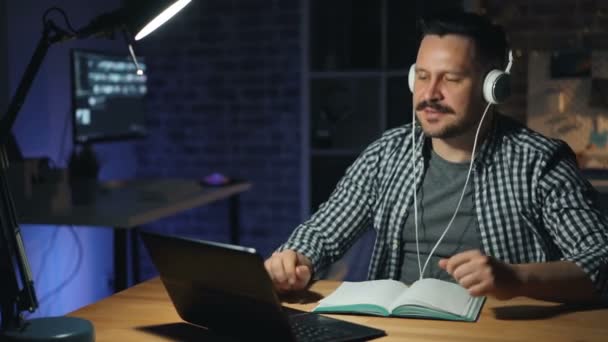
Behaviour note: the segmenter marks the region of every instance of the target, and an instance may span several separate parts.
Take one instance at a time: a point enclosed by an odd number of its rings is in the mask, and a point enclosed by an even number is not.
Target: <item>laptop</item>
[[[207,328],[214,333],[244,340],[293,341],[364,341],[385,335],[385,331],[312,313],[282,307],[275,292],[272,282],[264,267],[262,258],[255,249],[221,243],[171,236],[148,232],[141,232],[141,236],[155,266],[177,312],[184,321]]]

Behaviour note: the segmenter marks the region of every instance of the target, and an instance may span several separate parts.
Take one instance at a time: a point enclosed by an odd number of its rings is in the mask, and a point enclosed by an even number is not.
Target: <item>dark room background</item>
[[[94,149],[101,163],[100,180],[140,178],[178,178],[201,179],[214,171],[252,182],[253,188],[240,196],[241,243],[257,248],[264,257],[280,244],[301,220],[304,207],[302,202],[300,86],[301,76],[300,3],[296,1],[213,1],[192,1],[187,10],[135,47],[137,52],[146,58],[148,69],[147,123],[150,135],[142,140],[94,144]],[[22,225],[25,245],[42,307],[32,316],[45,316],[63,314],[111,294],[113,286],[112,231],[111,227],[89,227]],[[125,42],[119,36],[115,41],[95,39],[57,44],[51,47],[35,80],[13,130],[24,157],[49,157],[55,166],[65,168],[72,148],[70,114],[70,49],[78,48],[119,53],[127,52]],[[0,5],[1,41],[0,107],[5,108],[19,81],[40,36],[44,11],[53,5],[65,10],[73,26],[81,27],[96,16],[121,6],[120,0],[86,2],[71,0],[49,1],[29,0],[21,1],[5,0]],[[223,242],[228,242],[228,202],[221,201],[161,220],[142,228]],[[144,278],[153,276],[155,272],[142,249],[142,272]],[[56,14],[53,20],[63,26],[63,18]]]
[[[311,133],[311,119],[307,117],[315,91],[311,81],[336,76],[317,74],[310,67],[310,28],[308,7],[311,2],[321,6],[328,1],[284,0],[194,0],[185,11],[136,46],[136,52],[146,58],[148,69],[147,122],[149,135],[141,140],[95,144],[94,148],[101,162],[100,180],[139,178],[178,178],[201,179],[210,173],[217,172],[252,182],[253,188],[240,196],[241,244],[254,247],[265,257],[289,236],[292,229],[309,215],[316,192],[327,193],[349,159],[358,152],[356,148],[316,151]],[[471,1],[385,1],[387,6],[394,6],[392,17],[406,33],[403,58],[394,70],[381,63],[363,77],[377,77],[387,84],[384,94],[393,97],[377,107],[389,114],[380,120],[379,129],[365,138],[371,140],[383,129],[402,123],[398,107],[390,117],[390,101],[398,104],[402,95],[405,109],[409,94],[403,86],[403,76],[415,54],[415,19],[421,12],[441,7],[461,7],[486,12],[497,21],[506,25],[518,57],[513,69],[514,96],[503,107],[504,112],[524,121],[525,113],[528,50],[579,47],[607,48],[608,3],[599,0]],[[112,230],[108,227],[87,227],[22,225],[25,245],[35,278],[42,308],[34,315],[43,316],[62,314],[112,294]],[[127,47],[120,37],[113,41],[96,39],[59,44],[50,48],[13,130],[23,155],[29,157],[49,157],[57,167],[65,167],[71,150],[69,53],[72,47],[123,53]],[[47,7],[58,6],[65,10],[74,26],[81,27],[95,16],[119,7],[122,0],[89,1],[65,0],[0,0],[0,109],[2,113],[29,60],[42,29],[41,15]],[[223,242],[228,242],[228,206],[225,200],[154,222],[142,228]],[[142,270],[145,279],[156,274],[142,249]],[[365,265],[356,268],[347,276],[357,278],[365,276]],[[333,1],[333,9],[366,1]],[[374,32],[361,30],[361,40]],[[315,159],[323,162],[315,170]],[[394,76],[395,88],[388,86]],[[53,19],[62,24],[62,18],[58,16]]]

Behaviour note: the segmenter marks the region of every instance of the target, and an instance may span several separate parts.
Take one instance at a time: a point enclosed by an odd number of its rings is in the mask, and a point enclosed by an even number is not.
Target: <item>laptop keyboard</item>
[[[346,329],[341,329],[337,326],[327,325],[320,325],[320,316],[311,314],[301,315],[290,317],[290,323],[293,332],[298,342],[310,342],[333,341],[350,340],[351,335]]]
[[[370,327],[341,320],[309,312],[283,307],[283,311],[287,314],[292,331],[297,342],[312,342],[331,341],[335,342],[354,341],[366,341],[386,335],[384,331]]]

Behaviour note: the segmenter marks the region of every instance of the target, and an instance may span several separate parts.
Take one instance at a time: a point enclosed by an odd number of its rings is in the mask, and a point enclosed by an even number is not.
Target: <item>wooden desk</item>
[[[229,235],[231,243],[239,244],[238,194],[248,190],[252,185],[248,182],[241,182],[219,187],[202,187],[197,180],[175,179],[139,179],[141,180],[117,181],[102,183],[90,189],[92,197],[90,203],[73,205],[66,193],[69,189],[61,189],[62,184],[38,185],[32,188],[30,197],[15,198],[20,224],[47,224],[114,227],[114,285],[116,292],[128,287],[127,257],[128,241],[131,240],[131,258],[133,279],[136,284],[139,280],[139,266],[137,258],[139,246],[136,237],[136,228],[146,223],[219,200],[229,198],[229,218],[230,228]]]
[[[485,304],[478,322],[474,323],[438,321],[417,319],[385,318],[366,316],[332,315],[332,317],[384,329],[388,335],[377,341],[561,341],[605,341],[608,337],[608,308],[569,308],[563,305],[524,298],[518,298],[508,301],[499,301],[489,297]],[[211,334],[204,329],[184,324],[175,311],[159,278],[155,278],[76,311],[69,315],[89,319],[96,328],[97,341],[192,341],[215,340]],[[340,282],[320,281],[311,288],[311,291],[325,296],[335,289]],[[303,310],[311,310],[315,303],[307,304],[285,304]],[[238,328],[237,321],[234,328]]]

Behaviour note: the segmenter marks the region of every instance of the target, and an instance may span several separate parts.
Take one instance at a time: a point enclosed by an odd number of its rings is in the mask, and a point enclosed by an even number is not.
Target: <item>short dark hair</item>
[[[435,13],[421,20],[420,25],[422,33],[422,38],[427,35],[434,35],[443,36],[447,34],[457,34],[472,38],[476,44],[480,57],[480,62],[488,65],[492,67],[501,68],[505,66],[507,54],[507,40],[505,32],[501,26],[494,24],[486,17],[474,13],[458,11],[445,11]]]

